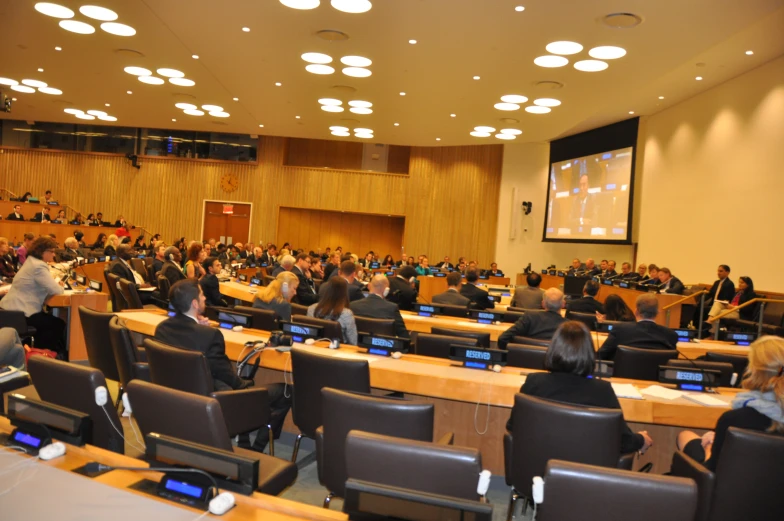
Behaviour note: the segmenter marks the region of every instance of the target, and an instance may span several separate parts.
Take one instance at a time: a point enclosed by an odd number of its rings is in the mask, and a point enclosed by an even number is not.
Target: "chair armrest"
[[[627,470],[631,471],[633,467],[635,452],[632,452],[627,454],[622,454],[619,458],[617,467],[618,469]]]
[[[512,457],[513,436],[510,432],[506,431],[504,434],[503,442],[504,458],[504,468],[506,483],[508,486],[512,486],[511,479]]]
[[[695,521],[707,521],[710,509],[715,482],[715,474],[699,463],[681,451],[676,451],[673,456],[670,473],[674,476],[690,478],[697,484],[698,490],[698,503]]]
[[[146,350],[142,347],[137,345],[136,349],[136,353],[138,362],[146,363],[148,362],[147,357]]]
[[[150,370],[149,365],[146,363],[137,362],[133,364],[133,368],[134,378],[145,381],[151,383]]]
[[[323,426],[321,426],[316,429],[314,439],[316,448],[317,468],[318,479],[320,484],[324,486],[324,461],[323,457],[324,451],[324,433]]]
[[[270,416],[269,395],[265,387],[236,390],[213,392],[210,396],[218,400],[221,406],[229,435],[234,436],[238,434],[245,433],[264,427],[269,424]]]
[[[36,328],[31,326],[27,326],[27,329],[24,335],[25,336],[33,336],[37,333],[37,329]]]
[[[454,443],[454,434],[453,432],[449,432],[444,435],[438,440],[436,442],[437,445],[453,445]]]

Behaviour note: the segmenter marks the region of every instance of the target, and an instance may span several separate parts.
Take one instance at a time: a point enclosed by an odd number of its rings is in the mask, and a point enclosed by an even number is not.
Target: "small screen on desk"
[[[250,283],[252,284],[250,285],[254,285],[258,286],[261,285],[261,280],[257,278],[251,278]]]
[[[377,269],[380,267],[380,263],[378,262],[373,262],[370,264],[370,268],[373,269]]]
[[[220,312],[218,314],[218,320],[221,326],[230,329],[235,326],[239,325],[245,327],[249,327],[249,321],[247,316],[232,313]]]
[[[38,448],[40,447],[42,440],[30,434],[24,433],[25,432],[16,431],[13,436],[13,440],[31,447]]]
[[[245,282],[248,280],[248,276],[245,274],[239,274],[238,278],[240,282]]]
[[[442,272],[438,271],[440,272],[434,272],[434,277],[436,277],[441,278],[446,277],[447,274],[444,272]]]
[[[205,492],[203,488],[181,481],[170,479],[165,484],[165,489],[184,495],[195,498],[201,498]]]

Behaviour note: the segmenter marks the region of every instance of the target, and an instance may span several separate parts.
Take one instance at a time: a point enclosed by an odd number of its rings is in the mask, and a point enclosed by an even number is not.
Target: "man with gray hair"
[[[350,303],[350,309],[356,316],[367,317],[377,319],[394,320],[394,331],[395,336],[403,338],[409,338],[409,333],[406,327],[397,304],[386,300],[389,290],[389,279],[383,274],[376,274],[371,280],[368,285],[368,289],[369,293],[367,297]]]
[[[79,245],[77,239],[74,237],[67,237],[64,242],[65,250],[60,257],[63,262],[75,261],[78,257],[84,257],[83,253],[79,251]]]
[[[508,344],[517,336],[543,340],[551,339],[556,330],[566,319],[560,314],[565,302],[563,292],[556,288],[550,288],[545,291],[542,306],[545,311],[527,312],[499,337],[497,342],[499,349],[506,349]]]
[[[620,323],[615,325],[597,353],[597,359],[612,360],[619,345],[641,348],[654,349],[677,349],[678,335],[675,331],[655,323],[659,310],[657,297],[652,294],[641,294],[636,301],[635,315],[637,319],[637,323]]]
[[[296,261],[295,257],[288,255],[284,255],[280,260],[280,264],[272,271],[271,276],[276,277],[280,273],[287,271],[291,271]]]

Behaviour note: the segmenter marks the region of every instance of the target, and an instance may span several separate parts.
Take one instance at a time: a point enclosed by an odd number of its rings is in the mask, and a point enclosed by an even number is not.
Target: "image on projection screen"
[[[626,241],[629,227],[629,200],[631,189],[632,157],[632,147],[615,150],[551,164],[548,192],[548,204],[544,240],[578,240]]]

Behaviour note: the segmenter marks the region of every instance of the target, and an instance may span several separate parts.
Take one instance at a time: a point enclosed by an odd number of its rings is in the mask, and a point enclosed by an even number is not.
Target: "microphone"
[[[605,277],[606,280],[611,280],[618,277],[622,275],[621,273],[616,273],[616,275],[608,277]]]
[[[689,358],[681,351],[676,347],[675,349],[678,354],[686,360],[690,362],[691,365],[703,375],[703,380],[707,380],[707,373],[705,372],[705,368],[703,368],[697,365],[693,359]],[[706,387],[708,387],[707,384]]]
[[[149,471],[180,473],[190,473],[199,474],[207,477],[211,482],[215,490],[217,496],[220,492],[217,482],[212,475],[205,471],[197,469],[191,469],[172,467],[141,467],[119,466],[110,466],[95,462],[89,462],[84,467],[85,471],[90,474],[100,472],[115,470]]]

